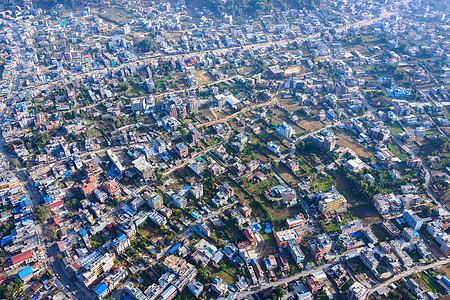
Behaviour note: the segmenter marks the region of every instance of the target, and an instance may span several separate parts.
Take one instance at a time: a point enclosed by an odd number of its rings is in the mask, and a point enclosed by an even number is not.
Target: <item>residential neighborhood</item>
[[[10,0],[0,2],[0,250],[0,299],[122,299],[150,300],[191,299],[249,300],[370,299],[446,299],[450,293],[450,81],[449,2],[432,0],[357,1],[325,0],[292,1],[94,0]]]

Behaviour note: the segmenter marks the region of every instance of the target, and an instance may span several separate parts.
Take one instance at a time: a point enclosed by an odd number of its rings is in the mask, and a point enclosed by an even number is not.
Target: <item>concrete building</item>
[[[283,136],[287,138],[291,138],[293,134],[293,128],[290,126],[285,122],[284,122],[280,125],[279,129],[279,133]]]
[[[350,300],[364,300],[367,298],[368,292],[367,288],[362,285],[361,283],[357,282],[355,282],[351,287],[350,285],[349,291],[347,295],[347,299]]]
[[[154,192],[152,192],[147,198],[147,202],[150,207],[154,210],[158,210],[158,209],[162,208],[163,204],[163,198],[158,194]]]
[[[294,240],[292,240],[287,243],[287,247],[289,252],[296,263],[299,264],[303,262],[305,258],[305,256],[298,242]]]
[[[403,218],[408,225],[416,231],[420,230],[422,227],[423,223],[422,219],[418,216],[411,210],[405,210],[403,216]]]

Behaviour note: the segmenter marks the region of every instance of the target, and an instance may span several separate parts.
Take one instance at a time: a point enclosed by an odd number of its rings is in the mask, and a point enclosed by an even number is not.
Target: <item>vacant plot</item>
[[[225,264],[226,268],[225,270],[215,269],[213,267],[209,267],[211,268],[211,274],[215,277],[220,278],[226,283],[229,285],[234,285],[238,278],[238,271],[234,265],[229,264]]]
[[[396,136],[402,132],[403,132],[403,130],[401,126],[397,123],[396,123],[389,125],[390,130],[392,134]]]
[[[382,219],[379,215],[378,212],[372,204],[367,203],[365,204],[364,204],[352,207],[349,210],[351,214],[355,217],[361,219],[364,225],[368,225],[382,221]]]
[[[269,210],[271,214],[274,219],[290,218],[294,217],[300,213],[302,212],[297,208],[295,207],[281,208],[276,207],[274,208],[268,207]]]
[[[300,127],[310,131],[316,131],[326,126],[321,122],[314,118],[308,118],[310,119],[300,121],[299,124]]]
[[[127,19],[127,18],[131,13],[131,11],[125,10],[124,9],[119,7],[113,6],[114,7],[107,8],[103,13],[99,14],[100,17],[107,20],[108,21],[122,25],[126,23]]]
[[[372,229],[373,232],[380,242],[389,241],[390,239],[389,235],[388,234],[385,230],[381,225],[382,224],[377,224],[373,226]]]
[[[390,151],[401,160],[404,161],[406,161],[408,157],[403,151],[397,144],[393,144],[389,143],[387,145]]]
[[[312,183],[311,184],[311,189],[317,191],[325,191],[335,185],[334,181],[331,178],[319,176],[316,176]]]
[[[358,144],[350,137],[339,130],[334,131],[336,135],[339,139],[336,143],[340,146],[349,148],[355,151],[358,155],[366,157],[370,155],[370,153],[368,152],[362,147]]]
[[[296,176],[283,164],[279,164],[279,166],[276,170],[277,173],[282,177],[284,181],[290,185],[292,183],[297,183],[298,181]]]

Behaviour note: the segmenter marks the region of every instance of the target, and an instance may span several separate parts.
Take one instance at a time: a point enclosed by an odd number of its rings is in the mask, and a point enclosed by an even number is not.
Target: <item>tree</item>
[[[271,164],[274,169],[277,169],[279,167],[279,163],[276,161],[272,161]]]
[[[430,216],[431,212],[431,210],[430,206],[424,206],[422,209],[422,213],[426,216]]]
[[[52,240],[56,240],[57,236],[57,227],[51,224],[45,227],[44,235],[49,239]]]
[[[40,206],[36,206],[33,212],[33,215],[34,217],[42,222],[46,221],[49,217],[50,211],[49,207],[45,205],[38,205]]]
[[[446,149],[449,143],[449,141],[448,137],[444,135],[441,135],[437,137],[435,144],[439,151],[442,151]]]
[[[275,299],[274,300],[278,299],[282,299],[282,298],[284,295],[284,290],[280,287],[282,286],[278,286],[275,290],[272,291],[271,295],[271,299]]]
[[[10,165],[11,167],[15,169],[16,168],[20,166],[20,163],[18,159],[17,158],[13,158],[12,160],[11,158]]]

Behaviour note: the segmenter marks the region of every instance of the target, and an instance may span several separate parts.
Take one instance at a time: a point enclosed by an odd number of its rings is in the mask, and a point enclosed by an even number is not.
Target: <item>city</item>
[[[200,299],[241,300],[384,299],[446,299],[450,293],[450,35],[449,2],[433,0],[303,0],[172,0],[166,1],[128,0],[0,0],[0,239],[0,299],[132,299],[141,300]]]

